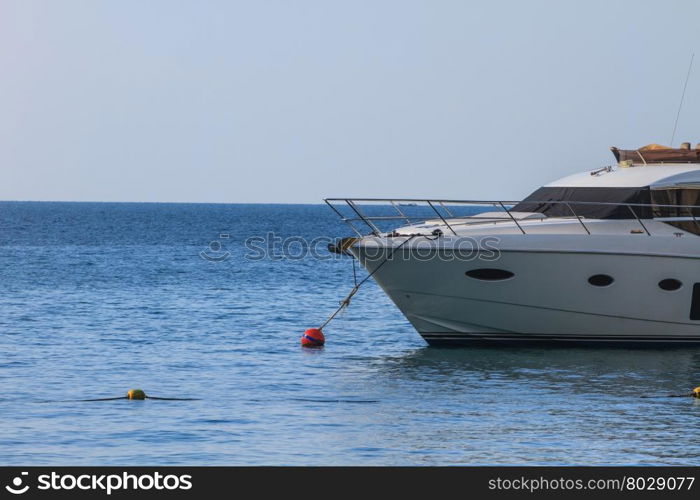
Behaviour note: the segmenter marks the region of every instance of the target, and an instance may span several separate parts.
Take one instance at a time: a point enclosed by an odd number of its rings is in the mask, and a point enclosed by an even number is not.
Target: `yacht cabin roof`
[[[634,188],[649,187],[656,189],[663,187],[689,187],[693,185],[700,188],[700,164],[649,164],[644,166],[613,167],[609,170],[602,169],[570,175],[545,185],[544,187],[585,187],[589,188],[602,187],[614,188],[619,187]]]

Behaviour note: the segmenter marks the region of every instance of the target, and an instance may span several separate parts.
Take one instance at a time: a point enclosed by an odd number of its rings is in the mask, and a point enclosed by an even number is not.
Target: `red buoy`
[[[319,347],[323,346],[325,342],[325,338],[321,330],[317,328],[310,328],[305,331],[301,338],[301,345],[304,347]]]

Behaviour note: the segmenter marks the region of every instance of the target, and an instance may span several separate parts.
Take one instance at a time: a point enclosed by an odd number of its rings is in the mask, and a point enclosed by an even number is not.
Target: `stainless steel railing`
[[[522,234],[528,234],[525,226],[521,223],[526,219],[519,219],[512,214],[512,207],[520,201],[481,200],[419,199],[405,198],[326,198],[325,202],[359,237],[367,234],[357,228],[356,223],[361,222],[370,230],[370,234],[378,235],[389,231],[384,231],[377,225],[381,222],[403,221],[410,225],[428,221],[437,217],[452,234],[457,235],[456,226],[472,223],[481,219],[491,221],[500,220],[513,222]],[[676,213],[687,212],[686,217],[694,222],[700,234],[700,228],[694,210],[700,211],[700,205],[677,205],[599,202],[536,200],[526,200],[528,205],[563,205],[570,216],[543,216],[540,220],[565,219],[577,219],[586,234],[590,235],[591,231],[585,222],[585,218],[576,211],[574,206],[592,206],[625,207],[646,235],[651,236],[650,231],[643,221],[649,219],[638,216],[640,212],[660,214],[651,218],[663,218],[662,212],[667,209]],[[474,209],[481,207],[491,207],[503,212],[503,217],[479,217],[479,213],[459,215],[455,212],[456,207],[468,207]],[[427,210],[427,214],[412,215],[408,213],[407,207],[421,207]],[[373,213],[380,207],[388,207],[393,211],[389,214]],[[349,207],[349,216],[342,211],[339,206]],[[460,221],[468,216],[469,221]]]

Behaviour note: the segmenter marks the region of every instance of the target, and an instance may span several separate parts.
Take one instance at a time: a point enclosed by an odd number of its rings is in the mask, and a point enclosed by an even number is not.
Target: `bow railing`
[[[480,221],[499,222],[512,222],[522,234],[528,234],[527,229],[532,226],[529,222],[562,219],[576,220],[586,234],[591,235],[590,221],[595,217],[585,218],[585,212],[590,212],[592,207],[617,210],[615,219],[633,219],[640,229],[636,231],[652,236],[645,220],[656,219],[667,221],[688,221],[694,225],[694,233],[700,234],[700,226],[697,219],[700,214],[700,205],[682,205],[545,200],[508,201],[500,200],[462,200],[440,199],[386,198],[326,198],[325,202],[360,238],[368,233],[359,229],[357,225],[362,224],[369,229],[369,233],[378,236],[396,229],[398,221],[410,225],[439,221],[452,235],[458,235],[457,229],[461,226],[470,225]],[[523,217],[512,208],[521,203],[531,206],[556,207],[557,216],[543,214],[539,218],[536,211],[528,212],[527,216]]]

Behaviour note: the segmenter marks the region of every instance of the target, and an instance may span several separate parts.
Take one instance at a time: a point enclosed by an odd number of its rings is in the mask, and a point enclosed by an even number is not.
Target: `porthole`
[[[588,280],[589,284],[599,287],[606,287],[611,285],[615,280],[610,276],[605,274],[598,274],[591,276]]]
[[[478,269],[474,269],[466,272],[466,276],[476,279],[486,281],[497,281],[506,280],[514,277],[514,273],[506,270],[493,268],[482,268]]]
[[[666,291],[674,291],[680,289],[683,283],[676,279],[669,278],[661,280],[658,284],[659,288]]]

